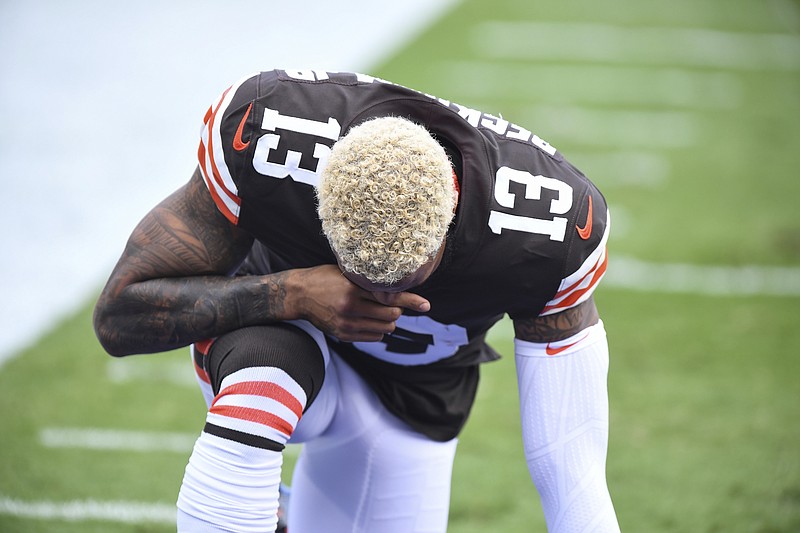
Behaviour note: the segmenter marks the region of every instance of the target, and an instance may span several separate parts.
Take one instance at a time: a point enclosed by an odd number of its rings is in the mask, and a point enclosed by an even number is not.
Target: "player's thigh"
[[[451,477],[456,441],[437,442],[411,429],[387,411],[375,395],[346,363],[333,354],[331,364],[335,369],[340,393],[333,421],[324,434],[306,444],[294,472],[290,517],[292,533],[329,532],[360,532],[405,533],[446,531],[449,506]]]

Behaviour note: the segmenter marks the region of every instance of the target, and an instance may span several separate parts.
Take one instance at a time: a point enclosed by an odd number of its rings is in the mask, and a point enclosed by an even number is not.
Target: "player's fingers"
[[[378,302],[386,306],[398,307],[420,312],[426,312],[430,310],[430,302],[422,296],[409,292],[380,292],[376,291],[371,293],[372,297]]]
[[[394,323],[402,314],[402,307],[391,305],[387,305],[369,300],[364,302],[364,307],[362,316],[366,318],[386,323]]]
[[[368,319],[360,319],[362,320],[350,322],[339,331],[336,336],[342,341],[347,342],[374,342],[381,341],[384,335],[388,334],[394,331],[395,327],[395,323]]]

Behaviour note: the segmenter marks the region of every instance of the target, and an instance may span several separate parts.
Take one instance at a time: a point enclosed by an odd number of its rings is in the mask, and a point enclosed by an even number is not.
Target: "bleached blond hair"
[[[391,285],[413,273],[430,260],[443,244],[448,227],[452,220],[457,195],[450,161],[443,148],[424,127],[399,117],[382,117],[369,120],[353,128],[334,145],[317,189],[319,214],[323,229],[344,270],[364,276],[373,283]]]

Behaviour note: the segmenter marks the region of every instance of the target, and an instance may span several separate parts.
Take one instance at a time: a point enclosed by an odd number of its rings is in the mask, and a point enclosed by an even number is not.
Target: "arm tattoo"
[[[114,305],[118,318],[111,321],[109,334],[113,337],[114,345],[120,346],[122,352],[158,352],[183,346],[239,328],[280,319],[284,315],[285,281],[287,273],[283,272],[267,276],[244,276],[240,277],[202,276],[183,278],[149,280],[131,285]]]
[[[197,171],[188,184],[153,209],[136,228],[98,301],[95,312],[95,329],[105,349],[116,355],[162,351],[179,347],[241,327],[284,318],[285,284],[287,273],[258,276],[227,277],[237,268],[251,247],[253,240],[249,234],[229,223],[213,204],[200,175]]]
[[[600,319],[592,298],[577,306],[555,314],[528,319],[514,321],[515,336],[520,339],[532,342],[551,342],[565,339],[596,323]]]
[[[240,261],[252,243],[252,237],[229,223],[214,206],[198,172],[183,190],[183,196],[177,193],[151,211],[134,231],[126,250],[126,258],[138,263],[144,278],[156,274],[168,274],[173,271],[179,275],[186,273],[230,272]]]

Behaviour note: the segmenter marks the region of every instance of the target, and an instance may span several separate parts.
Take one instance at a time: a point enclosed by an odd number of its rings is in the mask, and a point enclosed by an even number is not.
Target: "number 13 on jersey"
[[[541,201],[541,194],[543,188],[557,192],[557,197],[550,200],[549,213],[553,215],[564,215],[571,209],[573,201],[573,188],[568,184],[556,179],[530,173],[505,167],[501,167],[497,172],[494,188],[494,197],[498,204],[509,209],[515,209],[516,195],[510,191],[512,182],[524,185],[524,199]],[[489,217],[488,224],[493,232],[499,234],[505,229],[549,236],[550,240],[563,242],[565,238],[568,218],[556,216],[551,219],[538,218],[518,215],[492,210]]]

